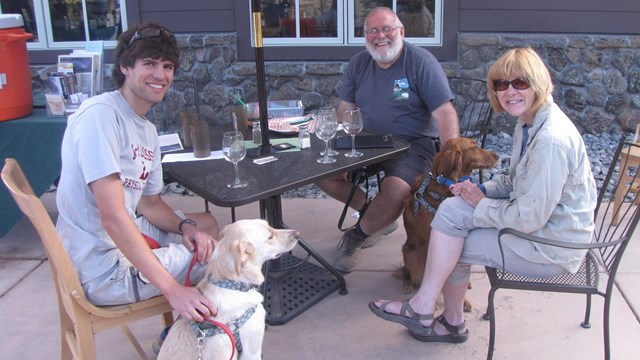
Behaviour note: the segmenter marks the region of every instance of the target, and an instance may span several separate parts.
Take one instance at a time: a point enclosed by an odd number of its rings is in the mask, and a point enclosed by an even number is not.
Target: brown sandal
[[[390,313],[385,311],[386,306],[392,301],[383,301],[380,306],[376,306],[374,301],[369,303],[369,307],[372,312],[379,317],[385,320],[395,322],[407,327],[412,334],[420,334],[431,333],[431,328],[421,324],[421,321],[434,320],[433,314],[420,314],[415,312],[409,303],[409,300],[405,300],[401,302],[402,306],[399,314]]]
[[[446,319],[441,315],[424,331],[415,331],[410,328],[409,331],[412,336],[418,340],[425,342],[436,342],[457,343],[461,343],[467,341],[469,332],[466,328],[466,323],[464,322],[460,325],[455,326],[448,323]],[[435,329],[436,321],[443,325],[449,332],[449,334],[443,335],[437,335],[434,330]]]

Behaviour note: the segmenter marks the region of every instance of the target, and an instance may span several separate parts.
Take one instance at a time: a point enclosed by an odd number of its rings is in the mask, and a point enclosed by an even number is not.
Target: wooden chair
[[[599,193],[595,214],[595,228],[592,242],[587,244],[578,244],[542,238],[522,233],[512,229],[502,229],[499,233],[499,243],[502,250],[503,235],[515,235],[538,243],[574,249],[584,249],[589,250],[576,274],[566,273],[552,278],[538,278],[515,275],[500,268],[485,267],[491,286],[488,298],[488,307],[484,318],[490,320],[490,339],[487,359],[492,359],[496,335],[495,326],[494,296],[496,291],[502,288],[535,291],[543,291],[586,294],[586,305],[585,318],[581,325],[585,328],[590,328],[591,295],[601,295],[604,299],[603,324],[604,346],[604,359],[610,359],[609,321],[611,304],[615,278],[620,262],[630,239],[640,219],[640,212],[635,202],[639,192],[634,192],[634,197],[617,210],[611,198],[619,187],[625,186],[624,181],[615,175],[617,163],[633,152],[640,151],[640,144],[628,142],[623,137],[618,146],[610,168]],[[600,267],[608,274],[606,284],[602,289],[599,285],[600,275]],[[617,216],[621,216],[616,224],[613,219]],[[632,181],[636,181],[637,172],[633,177]]]
[[[614,216],[614,223],[618,225],[620,213],[619,210],[625,199],[630,193],[637,193],[640,189],[640,183],[635,180],[635,174],[640,168],[640,149],[633,147],[623,149],[621,154],[620,167],[621,185],[616,190],[614,198],[615,209]],[[640,130],[640,123],[637,124],[635,134],[631,143],[638,143],[638,138]],[[635,196],[636,204],[640,204],[640,198]]]
[[[58,300],[61,330],[61,359],[96,359],[95,334],[118,325],[131,341],[141,359],[147,359],[146,354],[129,328],[126,324],[153,316],[162,314],[165,325],[173,324],[172,308],[166,299],[161,296],[137,303],[118,306],[97,307],[87,300],[74,267],[59,237],[55,227],[40,199],[34,195],[32,189],[18,163],[13,159],[7,158],[1,174],[2,179],[20,208],[36,229],[42,241],[50,264]]]

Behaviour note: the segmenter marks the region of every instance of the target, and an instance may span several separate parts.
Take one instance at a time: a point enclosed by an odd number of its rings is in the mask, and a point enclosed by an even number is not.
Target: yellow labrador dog
[[[158,356],[159,360],[191,359],[220,360],[238,359],[247,360],[260,360],[264,333],[266,312],[262,304],[264,298],[257,288],[265,281],[261,270],[264,262],[291,250],[297,242],[298,232],[294,230],[275,230],[265,220],[241,220],[224,227],[220,234],[221,238],[215,249],[204,278],[197,286],[199,290],[216,304],[218,311],[217,315],[202,323],[191,322],[181,318],[172,326]]]

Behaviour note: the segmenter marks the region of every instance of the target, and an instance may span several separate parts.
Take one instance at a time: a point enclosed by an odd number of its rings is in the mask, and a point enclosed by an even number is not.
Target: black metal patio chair
[[[628,243],[640,219],[639,208],[635,201],[639,193],[630,189],[626,182],[635,182],[638,175],[638,169],[629,177],[619,176],[617,169],[626,169],[625,153],[639,151],[640,145],[635,143],[626,141],[623,137],[618,146],[614,157],[599,193],[595,214],[595,229],[591,243],[579,244],[542,238],[530,235],[511,229],[502,229],[499,233],[499,243],[502,251],[503,236],[514,235],[537,243],[574,249],[584,249],[588,251],[579,269],[575,274],[567,273],[552,278],[538,278],[515,275],[500,268],[485,267],[491,286],[488,297],[488,307],[484,318],[490,320],[490,337],[487,359],[492,359],[493,355],[496,335],[495,322],[494,297],[497,289],[509,289],[586,294],[586,307],[585,316],[581,326],[590,329],[590,316],[592,295],[601,295],[604,299],[603,324],[604,348],[604,359],[610,359],[610,343],[609,332],[610,308],[617,270]],[[619,207],[614,206],[613,195],[620,186],[625,187],[625,202]],[[604,287],[600,288],[600,270],[607,275]],[[619,218],[617,223],[612,219]]]

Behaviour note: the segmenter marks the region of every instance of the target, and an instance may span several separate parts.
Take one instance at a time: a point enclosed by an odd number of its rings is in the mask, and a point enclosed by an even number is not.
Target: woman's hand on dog
[[[217,309],[214,303],[206,297],[195,287],[188,287],[175,283],[174,287],[164,294],[174,310],[175,310],[184,318],[189,321],[203,322],[208,317],[217,315]]]
[[[184,244],[189,250],[193,252],[197,247],[197,257],[198,261],[202,264],[208,263],[211,259],[212,253],[218,241],[205,232],[197,230],[196,228],[193,228],[189,231],[184,233],[182,240]]]
[[[463,182],[455,183],[449,187],[450,191],[456,196],[460,196],[461,197],[474,208],[477,206],[480,201],[486,197],[485,195],[476,184],[472,183],[470,180],[466,180]]]

